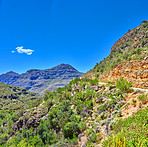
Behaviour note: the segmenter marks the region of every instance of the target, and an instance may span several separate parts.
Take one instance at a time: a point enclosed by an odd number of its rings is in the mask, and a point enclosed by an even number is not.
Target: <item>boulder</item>
[[[97,133],[101,132],[101,128],[100,127],[96,127],[95,130],[96,134]]]
[[[84,135],[84,133],[82,133],[78,135],[78,138],[80,142],[81,140],[81,139]]]

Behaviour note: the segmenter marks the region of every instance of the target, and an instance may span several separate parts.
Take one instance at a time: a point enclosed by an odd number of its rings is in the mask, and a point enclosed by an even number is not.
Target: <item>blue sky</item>
[[[95,66],[96,63],[102,60],[109,55],[112,45],[130,29],[140,25],[142,21],[148,19],[148,0],[111,0],[113,1],[107,0],[103,1],[97,0],[1,0],[0,3],[0,74],[10,71],[14,71],[18,73],[23,73],[30,69],[47,69],[62,63],[70,64],[80,71],[82,72],[86,72]],[[22,46],[26,49],[35,50],[29,55],[26,53],[18,53],[16,48]],[[12,51],[16,51],[13,54]]]

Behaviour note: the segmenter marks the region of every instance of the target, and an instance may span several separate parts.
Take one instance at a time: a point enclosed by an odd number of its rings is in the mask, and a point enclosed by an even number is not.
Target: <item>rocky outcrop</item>
[[[28,129],[32,127],[37,129],[37,128],[39,124],[41,119],[39,118],[37,118],[33,116],[32,115],[29,119],[23,118],[23,117],[16,122],[15,123],[12,128],[13,130],[17,132],[18,131],[23,129],[24,128]]]
[[[131,82],[134,87],[144,88],[148,88],[148,60],[145,60],[141,61],[136,61],[124,62],[117,65],[118,66],[114,68],[110,71],[101,75],[100,74],[99,80],[102,81],[108,82],[109,81],[116,82],[116,80],[120,78],[121,77],[122,77],[129,82]]]
[[[128,31],[128,32],[115,43],[111,49],[111,51],[115,50],[118,46],[123,45],[123,47],[126,47],[126,44],[124,44],[130,41],[133,42],[133,46],[132,44],[131,48],[142,47],[146,46],[145,47],[148,45],[148,40],[141,40],[144,39],[148,38],[148,29],[147,31],[148,26],[148,24],[147,26],[148,21],[143,21],[143,23],[139,26],[138,27]]]
[[[133,86],[139,88],[148,88],[148,21],[143,21],[142,24],[135,28],[129,31],[115,43],[111,49],[111,52],[109,56],[99,63],[96,64],[94,68],[85,74],[83,74],[81,78],[89,78],[93,79],[95,78],[99,78],[99,81],[106,82],[113,81],[111,82],[116,82],[118,78],[122,77],[126,80],[132,83]]]
[[[28,110],[25,112],[24,113],[22,117],[18,119],[20,120],[16,121],[12,128],[14,128],[12,129],[16,132],[22,130],[24,128],[28,129],[32,127],[33,127],[36,131],[38,126],[39,126],[41,119],[44,119],[45,121],[45,118],[48,113],[48,109],[45,107],[44,106],[44,102],[42,103],[37,107],[31,108],[33,109]]]

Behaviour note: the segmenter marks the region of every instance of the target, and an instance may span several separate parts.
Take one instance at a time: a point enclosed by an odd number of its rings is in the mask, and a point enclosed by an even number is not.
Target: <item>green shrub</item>
[[[28,146],[41,147],[42,146],[43,147],[44,145],[44,144],[41,139],[37,136],[34,136],[34,138],[30,139],[27,143]]]
[[[38,125],[37,133],[38,135],[42,140],[44,144],[51,144],[57,141],[56,140],[56,139],[54,134],[52,130],[48,128],[45,122],[41,121],[39,127]]]
[[[126,140],[123,134],[122,133],[117,136],[113,136],[113,137],[111,142],[105,142],[103,143],[103,147],[126,147]]]
[[[148,107],[143,109],[142,109],[131,117],[129,117],[123,120],[121,118],[116,124],[112,126],[112,134],[108,139],[103,142],[103,147],[114,147],[115,145],[121,147],[123,147],[123,145],[127,147],[147,147],[148,145],[148,138],[147,134],[148,126]]]
[[[91,133],[93,134],[90,134],[88,138],[89,138],[89,142],[91,142],[95,143],[97,138],[95,133]]]
[[[122,78],[121,77],[119,81],[117,78],[117,83],[116,87],[123,93],[127,93],[131,92],[131,84],[132,83],[128,82]]]
[[[64,127],[64,135],[67,139],[68,138],[72,139],[73,137],[73,135],[79,136],[77,135],[81,132],[80,131],[78,123],[74,122],[68,122]]]
[[[144,95],[141,95],[137,98],[144,104],[146,104],[148,101],[148,96],[143,94]]]

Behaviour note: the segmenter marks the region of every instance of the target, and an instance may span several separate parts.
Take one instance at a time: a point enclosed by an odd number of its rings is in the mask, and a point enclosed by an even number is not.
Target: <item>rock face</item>
[[[117,79],[121,77],[130,82],[131,82],[134,87],[143,88],[148,88],[148,21],[143,21],[142,24],[135,28],[129,31],[115,43],[111,49],[111,52],[109,56],[99,63],[97,63],[95,67],[87,73],[83,74],[81,78],[90,78],[92,79],[97,78],[100,80],[98,81],[107,82],[111,81],[115,83]]]
[[[115,43],[111,49],[111,51],[115,50],[117,47],[125,43],[130,41],[134,41],[132,47],[134,48],[139,47],[143,47],[148,45],[148,40],[145,39],[148,38],[148,34],[147,25],[148,21],[143,21],[143,23],[139,26],[131,30],[130,30],[122,37]]]
[[[81,73],[71,66],[67,64],[62,64],[60,65],[59,65],[50,69],[42,70],[33,69],[29,70],[25,73],[19,75],[19,74],[13,72],[9,72],[5,74],[0,75],[0,82],[21,87],[26,89],[32,92],[43,94],[45,90],[49,90],[53,91],[57,89],[59,87],[63,87],[69,83],[70,81],[76,77],[79,77],[83,74]],[[53,86],[50,86],[51,85]]]
[[[144,61],[144,60],[140,62],[136,61],[133,61],[121,63],[117,65],[118,66],[114,68],[110,71],[106,73],[101,75],[99,78],[100,80],[108,82],[109,81],[116,82],[117,79],[121,77],[122,77],[129,82],[131,82],[134,87],[143,88],[148,88],[148,61]]]
[[[142,60],[141,61],[133,60],[122,62],[118,64],[117,65],[116,67],[112,68],[109,72],[101,74],[99,77],[100,80],[108,82],[109,81],[115,82],[117,79],[118,78],[122,77],[128,81],[131,82],[134,87],[144,88],[148,88],[148,55],[147,57],[148,51],[148,21],[143,21],[141,25],[133,29],[128,31],[128,33],[127,33],[116,42],[111,49],[111,52],[115,51],[114,52],[116,53],[119,49],[122,50],[127,50],[131,51],[127,55],[126,54],[127,58],[133,54],[133,52],[135,52],[135,57],[136,59],[136,56],[141,56]],[[140,52],[136,52],[135,51],[138,48],[145,48],[146,50],[146,51],[142,53],[146,55],[144,55],[142,57]]]
[[[47,112],[48,114],[48,110],[43,104],[45,103],[40,104],[38,107],[35,107],[31,109],[30,110],[25,112],[22,117],[18,118],[20,119],[14,123],[13,127],[12,127],[14,131],[18,131],[23,129],[24,128],[28,129],[32,127],[36,130],[37,130],[38,124],[39,126],[41,119],[44,117],[42,116],[46,117]]]

